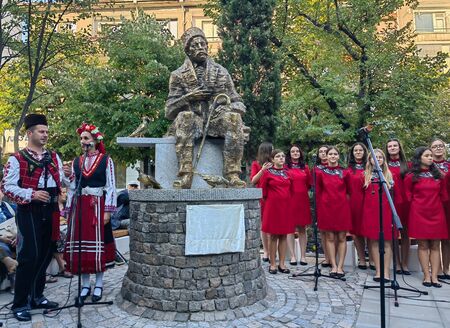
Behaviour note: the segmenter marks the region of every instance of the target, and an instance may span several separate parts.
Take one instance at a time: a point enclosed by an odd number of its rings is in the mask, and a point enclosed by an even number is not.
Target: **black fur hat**
[[[26,130],[27,130],[33,126],[38,125],[43,125],[48,126],[47,120],[45,115],[41,114],[29,114],[25,117],[24,121],[24,125]]]

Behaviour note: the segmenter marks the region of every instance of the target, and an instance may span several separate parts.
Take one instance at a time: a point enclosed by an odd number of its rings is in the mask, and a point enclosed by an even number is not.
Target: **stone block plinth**
[[[251,305],[265,298],[267,293],[267,286],[260,259],[260,215],[259,200],[261,196],[261,189],[250,188],[246,189],[149,190],[130,191],[130,214],[131,218],[130,233],[130,258],[128,270],[124,278],[121,292],[123,299],[136,305],[154,310],[191,314],[201,312],[210,312],[231,310]],[[185,256],[186,205],[211,205],[215,204],[244,204],[245,238],[245,252],[205,255]]]

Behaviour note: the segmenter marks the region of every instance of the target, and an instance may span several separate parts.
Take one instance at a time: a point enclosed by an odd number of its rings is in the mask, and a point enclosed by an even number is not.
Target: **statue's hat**
[[[184,49],[188,49],[187,48],[191,39],[195,37],[199,36],[205,39],[205,41],[207,41],[206,37],[204,33],[200,28],[196,27],[191,27],[185,31],[181,38],[182,38]]]

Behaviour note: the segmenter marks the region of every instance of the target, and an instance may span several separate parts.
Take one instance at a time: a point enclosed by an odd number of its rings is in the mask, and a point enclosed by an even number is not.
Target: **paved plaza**
[[[380,327],[379,290],[363,290],[364,283],[373,284],[371,272],[359,270],[353,271],[347,269],[346,282],[320,277],[317,293],[313,291],[314,281],[310,278],[294,278],[287,274],[266,275],[269,287],[268,297],[263,301],[248,307],[220,312],[199,314],[191,317],[191,321],[183,321],[183,316],[166,318],[160,313],[137,307],[121,299],[120,292],[122,279],[127,269],[126,264],[110,270],[105,274],[104,299],[114,301],[112,306],[86,306],[82,308],[82,326],[88,328],[134,327],[139,328],[164,327],[324,327],[352,327],[371,328]],[[409,285],[431,292],[428,296],[417,297],[417,293],[399,291],[399,307],[394,307],[393,298],[386,297],[387,327],[399,328],[404,327],[450,327],[450,284],[440,289],[422,287],[419,272],[404,278]],[[76,327],[77,309],[63,310],[56,317],[44,316],[36,309],[31,323],[20,323],[8,315],[6,321],[4,314],[0,320],[9,328]],[[59,282],[47,285],[46,294],[50,299],[64,304],[68,298],[70,279],[58,278]],[[12,296],[6,290],[0,293],[0,304],[4,305],[12,301]],[[73,278],[69,303],[73,302],[73,297],[77,287],[77,280]],[[403,287],[407,286],[400,275],[399,283]],[[10,313],[4,307],[0,313]],[[263,264],[266,272],[268,264]],[[393,294],[387,289],[387,295]],[[297,269],[307,268],[298,266]]]

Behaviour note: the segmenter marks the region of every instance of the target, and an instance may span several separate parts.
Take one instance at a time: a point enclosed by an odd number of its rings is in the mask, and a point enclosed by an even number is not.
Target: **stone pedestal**
[[[203,312],[224,311],[250,305],[265,298],[267,291],[267,286],[259,255],[260,247],[260,217],[259,200],[261,196],[261,189],[246,189],[149,190],[130,191],[130,214],[131,218],[130,235],[130,258],[128,271],[123,281],[122,292],[123,299],[142,307],[164,312],[183,313],[188,316],[193,313]],[[243,204],[245,211],[245,250],[241,253],[231,253],[195,256],[185,256],[186,205],[209,205],[211,204]]]

